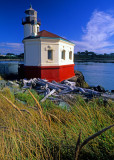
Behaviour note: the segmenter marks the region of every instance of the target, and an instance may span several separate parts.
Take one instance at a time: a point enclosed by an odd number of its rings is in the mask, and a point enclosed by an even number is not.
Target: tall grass
[[[48,100],[40,105],[39,103],[40,97],[33,91],[28,91],[24,94],[14,96],[14,94],[10,92],[10,90],[6,88],[3,92],[0,93],[0,155],[0,160],[62,160],[75,160],[75,151],[76,145],[80,130],[81,130],[82,134],[81,143],[89,136],[106,127],[113,123],[113,111],[114,103],[110,101],[104,105],[103,100],[99,99],[93,100],[87,103],[80,97],[77,97],[72,104],[70,111],[61,108],[57,106]],[[90,160],[88,159],[101,160],[112,160],[113,154],[113,127],[93,140],[83,147],[79,155],[79,159]],[[17,98],[22,100],[24,95],[26,101],[26,105],[16,100]],[[27,100],[28,95],[31,101]]]
[[[0,80],[3,80],[2,76],[0,76]]]

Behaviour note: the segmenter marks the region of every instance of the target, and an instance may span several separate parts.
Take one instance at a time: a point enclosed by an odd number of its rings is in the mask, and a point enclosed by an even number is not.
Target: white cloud
[[[72,41],[76,44],[75,51],[75,52],[79,51],[83,51],[87,50],[89,51],[93,51],[97,53],[109,53],[114,52],[114,16],[111,14],[99,11],[94,11],[89,21],[86,26],[86,28],[87,29],[83,30],[83,35],[81,41]]]
[[[19,54],[24,52],[24,48],[22,43],[11,43],[1,42],[0,45],[0,53],[12,53]]]

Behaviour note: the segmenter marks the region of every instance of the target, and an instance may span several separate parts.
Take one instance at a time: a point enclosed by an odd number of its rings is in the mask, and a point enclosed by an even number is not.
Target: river
[[[75,70],[81,71],[83,74],[85,78],[85,81],[91,86],[95,86],[99,85],[103,86],[106,90],[114,90],[114,63],[105,63],[89,62],[76,62],[75,65]]]
[[[99,85],[103,86],[106,90],[114,90],[114,63],[104,63],[88,62],[76,62],[75,65],[75,70],[81,71],[83,74],[85,78],[85,81],[91,86],[95,86]],[[23,63],[24,62],[12,61],[0,61],[0,74],[8,74],[12,73],[16,74],[18,71],[18,65],[19,63]]]

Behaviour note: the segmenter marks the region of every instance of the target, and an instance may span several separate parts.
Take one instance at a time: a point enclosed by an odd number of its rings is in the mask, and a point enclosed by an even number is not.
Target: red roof
[[[38,37],[49,37],[56,38],[60,38],[65,39],[57,35],[52,33],[45,30],[43,30],[38,33]]]
[[[44,37],[55,38],[59,38],[67,41],[71,43],[72,43],[72,42],[64,38],[52,33],[45,30],[40,31],[38,34],[39,35],[35,37],[39,37],[37,38]]]
[[[72,42],[64,38],[52,33],[45,30],[43,30],[37,33],[39,34],[35,37],[29,36],[31,37],[24,38],[26,39],[31,38],[29,39],[34,38],[46,37],[53,38],[57,38],[65,40],[71,43],[72,43]]]

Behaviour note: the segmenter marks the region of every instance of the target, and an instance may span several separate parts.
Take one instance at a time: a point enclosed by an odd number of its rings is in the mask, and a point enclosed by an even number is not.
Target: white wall
[[[30,24],[24,24],[24,38],[31,36],[36,36],[37,34],[37,27],[40,25],[36,24],[34,26]]]
[[[69,43],[65,41],[62,41],[62,39],[59,43],[59,65],[65,65],[74,64],[74,44]],[[63,59],[61,59],[62,51],[65,50],[65,60]],[[72,59],[69,59],[69,52],[72,51]]]
[[[57,39],[50,39],[43,38],[39,39],[26,39],[23,41],[25,45],[24,46],[24,64],[27,66],[56,66],[65,65],[74,64],[73,59],[74,61],[74,44],[61,40]],[[52,50],[53,52],[53,59],[51,60],[48,59],[48,50]],[[61,59],[61,56],[62,50],[65,50],[65,60]],[[69,52],[72,51],[72,60],[69,59]]]
[[[59,53],[58,55],[59,51],[59,45],[58,40],[54,39],[41,39],[41,65],[44,66],[58,66],[59,64]],[[48,50],[52,50],[53,52],[53,59],[52,60],[48,60]]]
[[[32,25],[30,24],[24,24],[24,38],[26,37],[30,37],[28,36],[32,35]]]
[[[37,40],[31,40],[27,39],[29,40],[24,40],[24,65],[27,66],[40,66],[41,64],[41,44],[40,46],[41,42]]]

